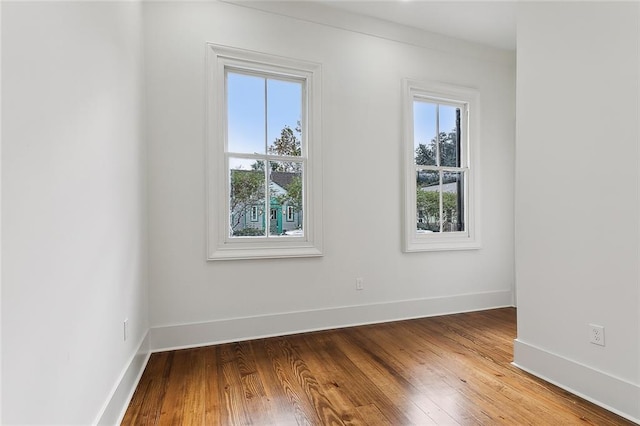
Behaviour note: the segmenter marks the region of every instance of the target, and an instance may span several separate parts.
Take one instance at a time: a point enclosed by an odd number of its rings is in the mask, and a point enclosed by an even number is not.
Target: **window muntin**
[[[209,85],[207,106],[208,158],[208,233],[207,256],[209,260],[280,257],[321,256],[321,202],[320,95],[321,67],[317,64],[216,45],[207,43]]]
[[[476,224],[476,209],[475,179],[477,166],[473,160],[474,149],[477,144],[476,117],[471,115],[473,110],[477,113],[477,94],[475,90],[437,83],[426,83],[404,80],[405,164],[404,251],[419,251],[479,248],[479,234]]]

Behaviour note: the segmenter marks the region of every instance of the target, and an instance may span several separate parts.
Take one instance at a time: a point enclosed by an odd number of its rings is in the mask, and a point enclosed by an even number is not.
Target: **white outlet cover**
[[[605,338],[604,327],[599,325],[593,324],[589,324],[589,333],[590,343],[601,346],[605,346]]]

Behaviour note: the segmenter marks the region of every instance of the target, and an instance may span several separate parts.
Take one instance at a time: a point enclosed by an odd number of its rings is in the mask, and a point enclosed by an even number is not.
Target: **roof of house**
[[[270,175],[272,181],[284,189],[287,189],[295,177],[300,177],[302,173],[298,172],[290,172],[272,171]]]
[[[442,192],[445,193],[457,193],[458,191],[458,183],[456,182],[451,182],[449,183],[443,183],[442,186]],[[419,188],[423,191],[428,192],[436,192],[440,190],[440,186],[437,184],[423,187]]]
[[[295,177],[300,177],[302,172],[293,172],[271,171],[270,176],[271,182],[274,183],[286,191],[289,186]],[[261,174],[264,172],[260,170],[254,170],[232,169],[231,172],[233,174],[237,173],[252,174]]]

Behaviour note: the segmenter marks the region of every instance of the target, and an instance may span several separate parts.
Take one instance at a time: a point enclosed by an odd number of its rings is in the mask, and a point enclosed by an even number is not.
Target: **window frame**
[[[304,61],[210,43],[206,43],[207,73],[206,107],[207,177],[207,260],[225,260],[263,258],[308,257],[322,255],[322,190],[321,155],[321,64]],[[230,187],[229,158],[237,156],[227,150],[227,107],[226,72],[242,72],[285,80],[303,81],[302,128],[302,156],[290,158],[303,164],[303,222],[304,236],[270,236],[249,238],[239,237],[230,237],[229,207]],[[248,159],[253,154],[246,154]]]
[[[477,185],[478,178],[479,114],[479,92],[475,89],[443,83],[404,79],[402,83],[403,115],[403,161],[404,165],[403,194],[403,252],[410,252],[481,249],[479,223],[479,199]],[[464,170],[464,231],[421,233],[417,232],[416,172],[419,167],[430,169],[441,168],[447,171],[445,166],[416,166],[415,161],[414,118],[414,101],[421,101],[465,107],[461,114],[461,137],[460,168]]]

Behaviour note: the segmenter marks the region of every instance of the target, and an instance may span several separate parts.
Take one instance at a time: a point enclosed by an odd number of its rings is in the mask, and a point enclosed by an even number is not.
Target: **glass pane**
[[[300,237],[304,236],[303,229],[303,208],[304,204],[303,199],[303,185],[302,162],[269,162],[270,221],[269,222],[269,235],[274,236],[287,236]]]
[[[452,106],[444,105],[439,105],[439,124],[440,134],[439,138],[440,150],[440,165],[447,167],[460,167],[460,161],[459,126],[460,109]]]
[[[302,82],[296,82],[271,79],[267,81],[267,137],[269,142],[268,153],[276,155],[301,156],[301,130],[302,106]]]
[[[228,148],[229,152],[265,154],[265,78],[229,72],[227,76],[227,128]]]
[[[264,163],[260,161],[234,158],[230,158],[229,162],[230,182],[230,201],[229,205],[230,223],[230,237],[242,237],[265,236],[265,178]]]
[[[456,232],[465,230],[464,219],[464,172],[443,172],[443,183],[442,187],[443,197],[443,232]]]
[[[418,233],[440,232],[440,207],[439,195],[440,191],[439,178],[439,171],[416,171],[416,184],[417,190],[416,199],[417,225],[416,229]]]
[[[420,101],[414,101],[413,105],[414,123],[414,136],[415,164],[420,165],[436,165],[436,122],[437,104]]]

